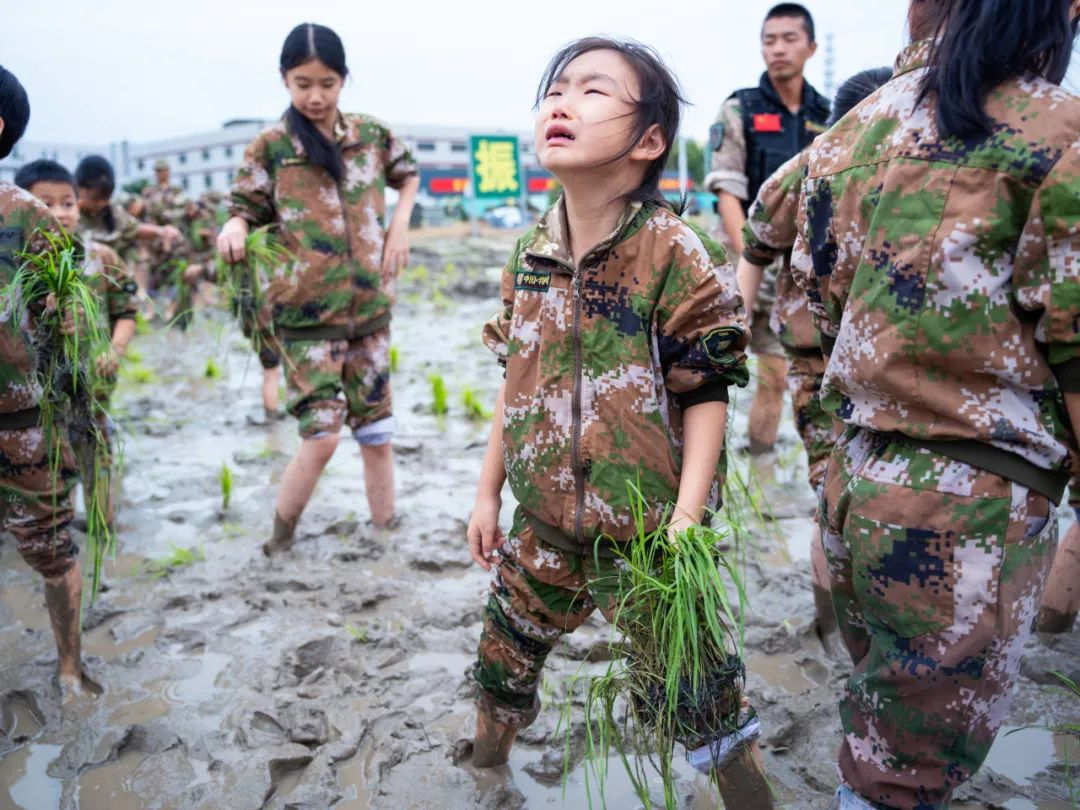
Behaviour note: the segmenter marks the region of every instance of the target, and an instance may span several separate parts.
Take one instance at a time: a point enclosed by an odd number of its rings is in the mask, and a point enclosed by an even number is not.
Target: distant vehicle
[[[501,206],[488,210],[483,216],[484,221],[496,228],[504,228],[508,229],[520,227],[525,224],[526,218],[520,208],[512,206]]]

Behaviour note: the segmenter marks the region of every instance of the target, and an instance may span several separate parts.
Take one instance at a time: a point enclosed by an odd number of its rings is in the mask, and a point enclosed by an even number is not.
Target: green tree
[[[701,185],[704,180],[705,172],[704,159],[705,161],[704,149],[701,143],[691,139],[687,139],[687,165],[689,177],[694,184]],[[677,139],[668,158],[667,168],[677,171],[681,141]]]
[[[123,185],[122,190],[127,193],[133,195],[138,196],[149,183],[149,179],[144,178],[132,181]]]

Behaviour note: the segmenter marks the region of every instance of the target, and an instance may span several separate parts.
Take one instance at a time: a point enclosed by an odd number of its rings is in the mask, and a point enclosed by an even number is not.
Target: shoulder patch
[[[743,333],[743,329],[738,326],[725,326],[713,330],[702,338],[703,348],[710,361],[718,365],[726,365],[733,362],[734,356],[731,350]]]
[[[710,127],[709,134],[709,149],[714,152],[719,151],[722,145],[725,133],[725,124],[722,122],[716,122]]]
[[[546,292],[550,286],[551,273],[548,271],[539,271],[527,269],[515,271],[515,280],[514,289],[542,292]]]

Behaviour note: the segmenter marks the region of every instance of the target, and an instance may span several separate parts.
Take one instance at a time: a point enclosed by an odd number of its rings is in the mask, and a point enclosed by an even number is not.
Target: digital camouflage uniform
[[[81,211],[78,231],[86,238],[103,244],[111,248],[126,262],[133,262],[138,260],[138,240],[137,235],[140,222],[127,211],[123,206],[116,202],[110,202],[107,209],[92,217]],[[111,211],[112,223],[110,224],[107,211]]]
[[[145,203],[145,220],[158,225],[173,225],[183,230],[183,221],[186,217],[186,211],[188,200],[183,189],[175,185],[161,186],[154,181],[142,189],[141,195]]]
[[[743,232],[745,260],[759,266],[773,265],[782,256],[775,284],[775,300],[770,318],[770,326],[779,339],[788,358],[787,385],[792,401],[794,420],[808,456],[808,475],[811,488],[817,491],[822,484],[834,441],[832,419],[822,408],[819,396],[825,365],[819,332],[812,321],[805,293],[795,283],[791,275],[790,252],[796,238],[799,194],[806,175],[808,152],[804,150],[787,162],[763,184],[750,210]]]
[[[67,529],[73,516],[70,495],[76,476],[73,456],[62,430],[46,438],[37,408],[42,391],[34,377],[36,357],[29,339],[28,313],[14,311],[8,304],[0,312],[0,509],[3,513],[3,527],[15,537],[19,553],[29,565],[48,579],[61,576],[77,563],[77,549]],[[45,206],[26,191],[0,180],[0,284],[7,286],[22,262],[18,254],[48,250],[45,239],[34,235],[40,230],[60,231]],[[60,442],[60,462],[56,477],[50,467],[50,452],[54,441]]]
[[[597,606],[610,617],[616,567],[609,542],[628,540],[634,533],[628,484],[636,484],[646,499],[645,530],[654,530],[677,497],[681,466],[684,410],[701,402],[727,400],[728,385],[748,383],[744,350],[749,336],[734,274],[722,249],[657,203],[631,204],[611,236],[586,254],[575,269],[568,250],[565,214],[561,200],[518,243],[502,277],[503,310],[484,327],[483,339],[506,368],[503,449],[507,477],[519,507],[488,601],[475,673],[481,706],[501,722],[520,727],[535,719],[537,682],[545,657],[560,636],[580,625]],[[717,508],[724,466],[722,457],[707,507]]]
[[[988,94],[985,108],[995,122],[992,135],[965,141],[938,135],[934,97],[917,103],[931,42],[922,40],[902,51],[892,80],[855,108],[812,146],[792,264],[795,280],[806,288],[829,361],[823,383],[822,406],[851,427],[829,461],[821,517],[837,614],[855,665],[840,706],[844,735],[839,756],[839,772],[846,787],[877,807],[945,807],[952,792],[981,766],[1004,716],[1056,541],[1055,506],[1076,463],[1075,440],[1064,406],[1063,392],[1080,390],[1080,141],[1080,100],[1038,78],[1008,81]]]
[[[298,418],[300,434],[305,437],[338,432],[344,419],[361,443],[385,443],[393,429],[389,372],[390,313],[396,278],[381,275],[385,225],[385,186],[398,189],[419,170],[409,150],[379,121],[365,115],[340,115],[334,133],[345,163],[345,178],[339,186],[322,167],[311,166],[284,119],[263,130],[248,148],[232,189],[230,214],[244,218],[252,227],[274,223],[291,260],[275,270],[267,291],[275,331],[284,351],[288,411]]]

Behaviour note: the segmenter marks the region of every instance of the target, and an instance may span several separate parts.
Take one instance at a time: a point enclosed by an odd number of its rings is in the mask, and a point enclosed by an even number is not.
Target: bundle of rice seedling
[[[88,551],[90,559],[90,602],[96,598],[104,556],[114,550],[115,540],[108,522],[109,476],[109,444],[99,427],[101,404],[93,394],[106,383],[99,378],[95,359],[109,348],[109,337],[98,298],[83,274],[83,250],[67,233],[61,235],[41,231],[49,246],[44,252],[21,254],[22,265],[1,295],[10,312],[31,314],[30,332],[37,359],[35,375],[42,391],[40,401],[41,422],[48,448],[51,474],[59,486],[64,429],[71,441],[86,454],[84,469],[92,468],[91,481],[84,481]]]
[[[646,531],[646,502],[639,489],[630,484],[631,506],[636,531],[632,539],[616,551],[616,602],[613,618],[614,630],[622,639],[611,647],[618,652],[605,673],[589,682],[585,703],[587,782],[595,778],[602,797],[608,757],[614,748],[641,800],[650,807],[649,768],[660,777],[667,808],[677,807],[676,778],[672,765],[676,741],[693,751],[739,728],[744,685],[743,638],[746,595],[739,569],[726,552],[730,536],[727,530],[694,525],[670,540],[665,518],[654,531]]]
[[[243,333],[252,343],[256,353],[261,350],[263,339],[273,339],[272,323],[259,323],[259,314],[266,304],[266,292],[270,278],[275,269],[290,261],[290,254],[281,241],[274,233],[270,225],[251,230],[245,241],[245,257],[241,262],[229,263],[219,258],[217,264],[218,285],[223,291],[233,313],[240,321]],[[281,346],[272,345],[271,348],[280,353]]]

